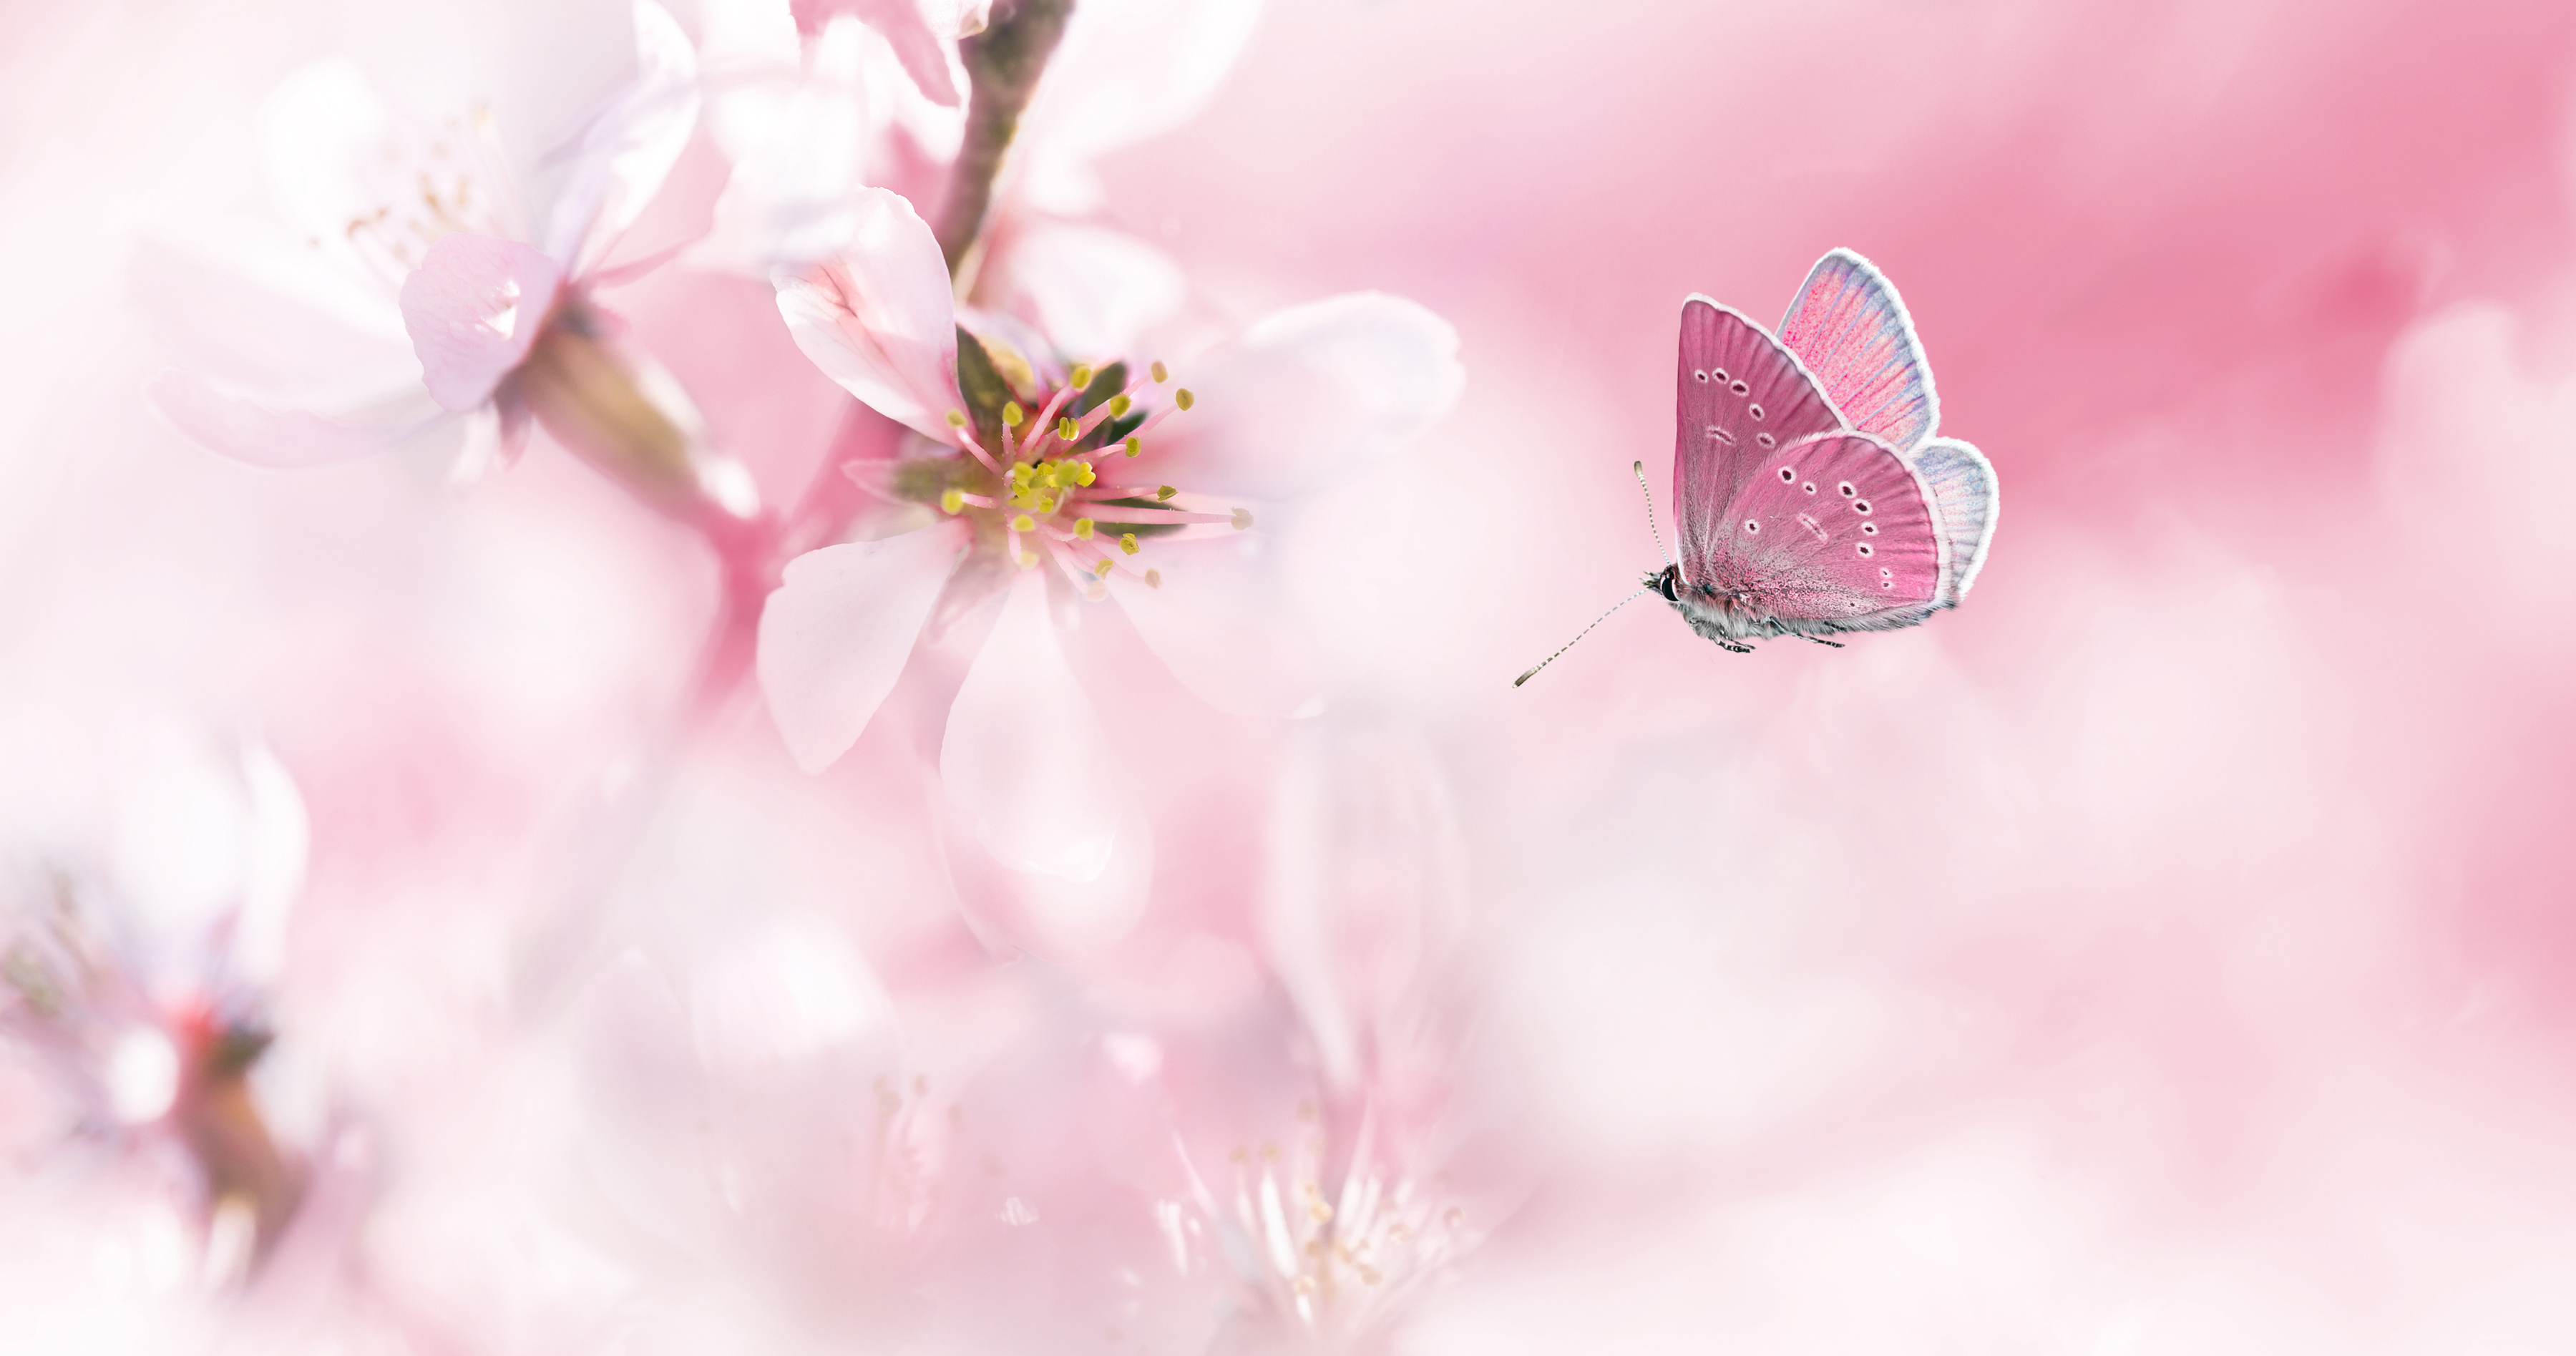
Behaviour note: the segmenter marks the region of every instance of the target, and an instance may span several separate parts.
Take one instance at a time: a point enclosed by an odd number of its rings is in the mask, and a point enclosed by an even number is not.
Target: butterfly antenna
[[[1632,463],[1632,470],[1645,497],[1647,514],[1650,531],[1657,543],[1659,554],[1669,567],[1673,562],[1661,539],[1654,514],[1651,490],[1643,474],[1642,460]]]
[[[1556,651],[1515,679],[1514,686],[1519,687],[1576,643],[1601,623],[1627,603],[1652,590],[1647,588],[1642,588],[1617,603]]]

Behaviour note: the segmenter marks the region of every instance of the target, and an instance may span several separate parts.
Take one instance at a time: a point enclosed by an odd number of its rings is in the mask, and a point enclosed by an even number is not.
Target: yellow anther
[[[1077,390],[1087,388],[1093,380],[1093,369],[1087,365],[1076,365],[1070,372],[1070,385]]]
[[[1093,537],[1096,525],[1094,520],[1089,518],[1077,518],[1073,526],[1073,533],[1076,538],[1087,540]]]
[[[1141,437],[1132,435],[1124,440],[1124,452],[1126,456],[1132,458],[1138,456],[1141,450]]]
[[[1078,422],[1070,416],[1060,416],[1057,426],[1058,436],[1069,443],[1079,437],[1081,432]]]
[[[1240,531],[1248,529],[1253,523],[1253,516],[1249,511],[1239,508],[1232,510],[1231,523],[1234,530]]]
[[[1035,508],[1040,513],[1052,513],[1057,505],[1055,499],[1049,495],[1040,495],[1035,502]]]
[[[1057,482],[1057,465],[1051,462],[1043,462],[1036,465],[1032,474],[1032,483],[1042,486],[1054,486]]]
[[[1010,474],[1014,484],[1024,488],[1030,484],[1036,473],[1036,468],[1029,462],[1014,463]]]
[[[1160,485],[1155,494],[1157,501],[1170,501],[1177,493],[1176,487],[1168,485]]]
[[[1149,569],[1145,575],[1145,580],[1149,587],[1158,589],[1163,581],[1158,569]],[[1264,1156],[1274,1158],[1277,1154],[1273,1151]]]
[[[1002,416],[1004,424],[1009,427],[1017,428],[1026,417],[1026,412],[1015,400],[1005,403]]]
[[[1024,533],[1034,531],[1035,523],[1032,517],[1026,514],[1017,515],[1010,524],[1014,530]]]
[[[938,502],[943,511],[950,514],[955,514],[961,511],[964,503],[962,491],[952,488],[942,492]]]
[[[1095,471],[1089,462],[1079,462],[1075,464],[1074,475],[1075,485],[1082,487],[1090,487],[1098,478]]]
[[[1125,554],[1132,555],[1137,554],[1140,549],[1136,535],[1132,532],[1120,534],[1119,542],[1120,548]]]
[[[1111,418],[1124,417],[1132,403],[1129,397],[1123,393],[1113,397],[1108,403]]]
[[[1192,408],[1195,398],[1192,392],[1186,388],[1178,388],[1174,395],[1174,402],[1177,408],[1182,411],[1187,411]]]
[[[967,424],[968,420],[963,412],[951,409],[946,416],[949,426],[961,428]]]
[[[1094,576],[1104,580],[1114,568],[1113,562],[1104,558],[1095,563],[1092,569]]]
[[[1153,381],[1160,383],[1167,381],[1169,376],[1168,369],[1164,363],[1158,360],[1151,364],[1150,371]]]

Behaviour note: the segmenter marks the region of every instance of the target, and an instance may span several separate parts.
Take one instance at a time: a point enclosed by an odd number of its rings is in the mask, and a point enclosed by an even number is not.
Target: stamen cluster
[[[1111,573],[1122,573],[1159,588],[1160,570],[1130,566],[1147,539],[1210,524],[1249,528],[1252,515],[1240,509],[1216,510],[1171,484],[1138,484],[1123,464],[1144,455],[1147,435],[1167,418],[1192,408],[1196,398],[1186,387],[1173,388],[1168,403],[1150,411],[1142,407],[1171,376],[1163,362],[1153,362],[1142,380],[1124,362],[1072,368],[1065,381],[1049,390],[1015,355],[1003,354],[1023,381],[1006,384],[981,344],[960,344],[960,386],[970,406],[946,415],[953,443],[965,456],[940,460],[935,470],[904,487],[908,493],[972,524],[978,549],[995,549],[1023,569],[1047,560],[1086,579],[1086,596],[1100,598]],[[1034,413],[1022,404],[1014,386],[1044,393]]]

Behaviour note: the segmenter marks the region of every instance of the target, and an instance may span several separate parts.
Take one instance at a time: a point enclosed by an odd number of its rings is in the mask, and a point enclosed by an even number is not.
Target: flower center
[[[1014,361],[1021,391],[1004,381],[981,346],[960,336],[960,384],[970,407],[947,414],[958,456],[930,459],[898,481],[899,492],[969,522],[977,549],[997,551],[1023,569],[1047,561],[1084,578],[1086,597],[1100,599],[1113,572],[1160,587],[1161,572],[1140,562],[1151,540],[1249,528],[1250,512],[1218,504],[1147,475],[1154,428],[1195,404],[1192,391],[1178,386],[1162,397],[1171,373],[1158,361],[1140,374],[1123,361],[1101,367],[1075,366],[1062,383],[1052,385]],[[1037,407],[1024,406],[1019,396],[1033,386]]]

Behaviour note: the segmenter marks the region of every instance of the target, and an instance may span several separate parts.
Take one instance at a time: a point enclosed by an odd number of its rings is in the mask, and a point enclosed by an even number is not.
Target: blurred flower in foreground
[[[1195,1224],[1173,1235],[1173,1247],[1230,1278],[1239,1312],[1216,1349],[1235,1353],[1311,1345],[1339,1349],[1386,1338],[1415,1298],[1491,1228],[1500,1205],[1492,1179],[1448,1172],[1461,1137],[1450,1082],[1460,1075],[1454,966],[1466,928],[1465,851],[1445,782],[1430,751],[1411,732],[1331,719],[1302,727],[1278,782],[1268,835],[1269,872],[1260,892],[1260,930],[1267,961],[1292,1000],[1304,1034],[1297,1053],[1311,1080],[1288,1122],[1266,1126],[1259,1141],[1228,1146],[1221,1171],[1206,1172],[1204,1134],[1189,1164],[1189,1199],[1163,1205],[1167,1228]]]
[[[463,414],[470,418],[463,475],[517,456],[532,416],[562,443],[667,512],[694,521],[749,518],[758,508],[751,480],[738,465],[715,454],[689,397],[593,302],[594,289],[635,276],[658,260],[608,270],[603,264],[673,167],[698,118],[697,60],[685,34],[660,6],[641,0],[632,9],[639,75],[585,127],[541,237],[531,230],[518,194],[536,169],[511,165],[483,107],[434,123],[387,106],[356,67],[333,60],[304,69],[277,92],[266,111],[270,164],[282,201],[305,234],[305,251],[290,260],[243,253],[215,271],[148,255],[142,287],[183,364],[154,383],[156,403],[188,433],[224,454],[265,467],[313,467],[368,454]]]
[[[56,870],[15,882],[0,903],[0,1036],[36,1057],[73,1117],[73,1136],[151,1155],[177,1149],[206,1227],[206,1271],[233,1275],[272,1250],[305,1191],[304,1170],[274,1136],[249,1079],[271,1041],[265,1005],[282,959],[286,916],[301,886],[307,829],[303,805],[291,778],[264,749],[253,747],[235,771],[173,747],[125,797],[110,870],[97,879]]]

